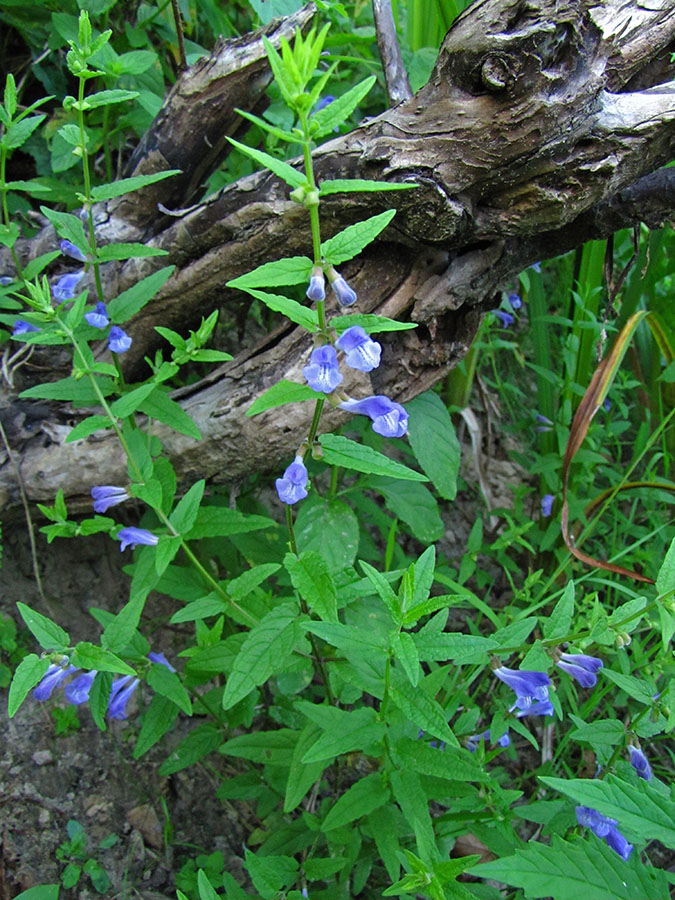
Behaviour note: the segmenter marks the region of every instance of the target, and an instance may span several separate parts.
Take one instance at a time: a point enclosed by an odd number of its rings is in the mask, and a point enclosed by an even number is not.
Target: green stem
[[[311,450],[312,445],[316,437],[323,407],[325,402],[324,398],[320,398],[316,403],[314,414],[308,437],[308,447],[303,458],[306,459]]]
[[[9,229],[10,223],[10,217],[7,203],[6,170],[7,152],[5,148],[0,149],[0,191],[2,194],[2,208],[4,223]],[[24,281],[23,271],[13,245],[10,251],[19,278]]]
[[[78,93],[78,122],[80,133],[80,148],[82,156],[82,162],[84,182],[85,205],[87,212],[89,239],[93,261],[93,266],[97,295],[100,302],[105,300],[100,274],[100,265],[96,257],[96,241],[93,217],[91,191],[91,181],[86,143],[86,137],[84,123],[84,110],[83,110],[85,78],[80,78]]]

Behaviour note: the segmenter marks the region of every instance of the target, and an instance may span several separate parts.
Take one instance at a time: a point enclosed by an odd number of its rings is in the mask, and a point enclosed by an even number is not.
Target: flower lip
[[[77,671],[77,667],[68,664],[68,659],[64,660],[65,665],[60,665],[55,663],[51,663],[47,671],[39,683],[34,689],[32,693],[35,700],[42,701],[49,699],[54,689],[58,687],[67,676]]]
[[[117,533],[116,538],[121,541],[120,551],[124,551],[129,545],[132,549],[138,545],[151,546],[156,546],[159,541],[158,537],[148,530],[134,527],[127,527],[122,529]]]
[[[106,485],[104,486],[96,486],[91,489],[91,496],[94,502],[93,507],[94,511],[101,514],[105,513],[107,509],[129,499],[129,496],[123,487]]]
[[[471,752],[475,752],[480,744],[482,739],[487,744],[491,742],[491,730],[489,729],[482,733],[470,736],[467,743],[467,748]],[[511,742],[508,730],[496,741],[496,744],[503,748],[509,746]]]
[[[76,245],[67,239],[63,239],[60,243],[60,249],[62,254],[82,262],[86,262],[86,256]]]
[[[297,455],[294,461],[286,469],[282,478],[276,478],[275,485],[279,499],[286,504],[291,505],[307,497],[308,493],[306,489],[308,481],[308,473],[303,461],[302,456]]]
[[[516,692],[516,701],[515,705],[518,709],[525,710],[531,708],[534,700],[545,701],[549,699],[548,690],[551,683],[549,676],[545,673],[537,671],[519,670],[514,670],[504,666],[500,666],[494,669],[494,674]]]
[[[603,662],[597,658],[583,654],[576,654],[562,653],[560,660],[556,662],[556,665],[577,681],[584,687],[589,688],[595,686],[597,679],[596,672],[603,667]]]
[[[550,494],[545,494],[541,499],[541,510],[542,516],[546,518],[551,516],[553,505],[555,500],[554,495]]]
[[[361,326],[355,325],[346,329],[336,341],[336,347],[345,353],[345,362],[352,368],[365,372],[371,371],[379,366],[382,352],[382,348],[379,342],[374,341]]]
[[[343,377],[339,370],[335,348],[329,344],[313,349],[310,359],[310,363],[303,368],[303,374],[311,389],[325,393],[330,393],[343,381]]]
[[[109,718],[119,720],[127,719],[126,706],[131,696],[139,684],[139,679],[130,675],[126,675],[113,681],[111,688],[107,713]]]
[[[360,400],[350,399],[343,401],[339,404],[340,408],[354,413],[368,416],[373,422],[373,431],[386,437],[401,437],[406,434],[408,423],[408,413],[402,405],[383,395],[374,395]]]
[[[85,321],[90,325],[98,329],[102,329],[108,326],[109,322],[106,305],[103,301],[97,303],[94,310],[84,314]]]
[[[12,336],[16,336],[32,332],[38,332],[40,329],[36,326],[24,320],[18,319],[14,324],[12,334]]]
[[[628,748],[630,755],[630,762],[633,767],[641,778],[647,781],[652,780],[653,774],[648,759],[639,747],[631,744]]]
[[[590,828],[596,836],[606,841],[609,847],[626,861],[630,856],[633,848],[617,828],[617,820],[605,816],[590,807],[582,806],[576,806],[575,810],[577,821],[580,825]]]
[[[76,272],[63,275],[52,288],[52,293],[55,300],[62,302],[73,299],[75,296],[77,286],[85,272]]]
[[[515,292],[509,293],[507,299],[513,310],[519,310],[522,306],[522,300],[519,294]]]
[[[130,347],[132,343],[131,337],[124,332],[119,326],[112,326],[110,330],[108,347],[110,351],[120,354],[126,352]]]
[[[521,718],[531,716],[553,716],[555,711],[552,702],[549,700],[545,700],[541,701],[537,701],[527,708],[521,709],[516,713],[516,718]],[[510,711],[512,711],[518,707],[515,704]]]
[[[89,670],[76,677],[65,689],[65,698],[71,705],[79,705],[88,701],[91,688],[97,672],[96,670]]]
[[[495,316],[499,319],[503,327],[506,328],[510,327],[515,321],[514,316],[510,313],[504,310],[498,309],[492,311]]]

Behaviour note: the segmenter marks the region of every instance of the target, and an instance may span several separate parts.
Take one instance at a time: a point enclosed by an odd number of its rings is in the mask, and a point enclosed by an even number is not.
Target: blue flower
[[[471,752],[475,752],[480,744],[481,740],[487,743],[491,742],[491,731],[489,729],[480,734],[472,735],[468,738],[467,749]],[[510,738],[507,730],[496,742],[502,749],[510,745]]]
[[[314,112],[317,112],[329,105],[330,103],[334,102],[335,98],[334,96],[329,94],[330,95],[326,95],[319,100],[315,106]]]
[[[105,513],[107,509],[125,501],[130,498],[124,488],[115,486],[97,486],[91,489],[91,496],[94,501],[93,508],[96,513]]]
[[[132,343],[132,339],[118,326],[112,326],[110,330],[108,348],[111,352],[120,353],[126,352],[130,347]]]
[[[328,344],[313,350],[310,359],[310,364],[303,368],[303,374],[312,390],[330,393],[343,381],[343,377],[339,370],[336,351],[332,345]]]
[[[62,681],[69,675],[78,670],[75,666],[69,665],[66,657],[61,664],[51,663],[46,673],[40,682],[33,691],[33,696],[36,700],[43,701],[48,700],[54,689],[61,685]]]
[[[536,428],[536,432],[548,432],[552,430],[554,423],[547,417],[539,413],[536,416],[536,421],[541,424]]]
[[[126,675],[113,681],[111,688],[107,712],[109,718],[119,720],[123,720],[127,718],[126,707],[128,701],[139,684],[139,679],[130,675]]]
[[[321,266],[315,266],[312,270],[309,286],[306,292],[306,296],[313,302],[322,301],[325,299],[325,279],[323,270]]]
[[[357,293],[350,287],[346,281],[334,268],[330,268],[328,272],[328,276],[333,290],[340,305],[345,306],[351,306],[357,301]]]
[[[107,313],[106,304],[103,302],[98,302],[96,305],[94,310],[84,314],[84,317],[87,323],[95,328],[102,329],[108,326],[109,320]]]
[[[522,300],[519,294],[514,292],[515,293],[509,293],[507,299],[513,310],[519,310],[522,306]]]
[[[554,715],[554,707],[550,700],[534,702],[529,708],[521,709],[516,713],[516,718],[520,718],[532,716],[541,716]],[[516,708],[515,704],[514,706],[510,711]]]
[[[62,254],[64,255],[82,262],[86,262],[87,258],[83,252],[74,244],[70,241],[65,239],[60,241],[60,249]]]
[[[58,302],[62,302],[73,299],[75,297],[77,285],[84,275],[84,272],[64,274],[52,288],[52,292],[53,296]]]
[[[144,529],[133,527],[127,527],[122,529],[117,533],[116,538],[121,541],[120,551],[124,551],[128,545],[133,549],[138,545],[153,546],[158,544],[159,538],[151,532]]]
[[[336,342],[336,347],[345,352],[345,363],[352,368],[365,372],[369,372],[378,367],[380,363],[382,348],[380,344],[372,339],[361,326],[355,325],[346,329]]]
[[[535,272],[541,273],[541,261],[540,263],[539,261],[532,264],[531,267]]]
[[[308,493],[306,489],[308,481],[308,473],[301,455],[297,455],[294,461],[286,469],[282,478],[277,478],[275,482],[277,493],[281,501],[289,505],[291,505],[307,497]]]
[[[625,860],[629,858],[633,848],[617,828],[617,820],[604,816],[594,809],[584,806],[577,806],[575,809],[577,821],[581,825],[590,828],[596,836],[606,841],[609,847]]]
[[[603,667],[603,663],[600,659],[590,656],[582,654],[574,654],[562,653],[560,660],[556,662],[556,665],[580,683],[582,686],[587,688],[595,686],[597,679],[596,672]]]
[[[604,410],[607,412],[609,412],[611,408],[611,402],[609,398],[605,398],[602,405]]]
[[[172,672],[176,672],[176,670],[169,662],[163,653],[150,652],[148,655],[148,659],[152,662],[163,665]]]
[[[499,319],[501,323],[504,328],[508,328],[514,323],[515,319],[513,315],[504,310],[498,309],[493,310],[493,314]]]
[[[15,279],[11,276],[6,276],[2,275],[4,276],[0,276],[0,286],[9,286],[14,280]]]
[[[38,332],[40,329],[36,326],[24,320],[18,319],[14,324],[12,333],[13,337],[32,332]]]
[[[641,778],[648,781],[652,779],[653,775],[648,759],[639,747],[631,744],[628,748],[630,755],[630,762],[633,767]]]
[[[516,692],[516,701],[514,707],[524,711],[531,708],[534,700],[543,701],[549,701],[548,689],[551,684],[549,676],[543,672],[523,670],[513,670],[503,666],[494,669],[494,674]]]
[[[79,705],[88,701],[91,688],[97,672],[95,669],[84,672],[67,685],[65,689],[65,697],[68,702],[74,705]]]
[[[551,517],[552,509],[554,501],[554,495],[550,494],[545,494],[541,499],[541,512],[543,517]]]
[[[372,427],[375,432],[386,437],[401,437],[406,434],[408,423],[408,414],[402,405],[383,395],[376,395],[360,400],[349,399],[340,403],[340,408],[355,413],[369,416],[373,423]]]

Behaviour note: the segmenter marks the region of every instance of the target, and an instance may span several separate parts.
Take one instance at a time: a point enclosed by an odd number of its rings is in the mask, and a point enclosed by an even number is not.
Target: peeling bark
[[[375,245],[342,269],[359,293],[359,312],[377,311],[419,323],[417,330],[382,336],[383,366],[345,386],[355,394],[383,393],[403,402],[436,383],[466,353],[484,312],[496,305],[495,295],[527,265],[643,220],[653,227],[669,218],[674,190],[671,170],[655,171],[673,158],[675,146],[675,101],[669,52],[675,41],[675,5],[658,0],[646,8],[621,0],[599,4],[581,0],[479,0],[461,15],[444,40],[431,80],[416,96],[316,150],[316,178],[359,177],[418,182],[416,191],[326,197],[321,207],[323,238],[351,223],[395,205],[397,216]],[[249,301],[223,283],[271,259],[306,253],[311,243],[306,212],[288,199],[288,188],[268,172],[248,176],[175,218],[156,212],[155,203],[182,208],[194,201],[199,185],[227,149],[221,136],[237,129],[234,105],[260,108],[266,74],[259,35],[222,47],[180,79],[132,163],[135,172],[176,165],[167,154],[190,107],[200,110],[185,128],[202,127],[214,154],[199,153],[201,135],[181,158],[182,176],[97,210],[99,240],[140,240],[169,251],[169,256],[106,266],[106,290],[110,297],[169,262],[178,268],[163,290],[128,326],[135,342],[124,359],[130,375],[142,374],[142,358],[155,350],[157,323],[185,332],[218,305],[230,317]],[[307,431],[312,404],[283,407],[249,420],[243,414],[253,400],[281,377],[299,381],[311,339],[291,326],[283,325],[201,382],[177,394],[205,435],[200,444],[168,433],[161,436],[181,479],[206,476],[225,482],[282,466]],[[22,450],[22,472],[29,498],[48,501],[59,486],[76,504],[94,483],[118,483],[126,477],[119,449],[111,439],[97,436],[70,446],[61,444],[68,429],[64,415],[54,412]],[[10,466],[0,467],[0,500],[12,507],[18,502],[18,488]],[[43,251],[55,238],[49,229],[23,253]],[[336,427],[344,413],[330,413],[325,427]],[[310,5],[296,19],[303,28],[311,19]]]

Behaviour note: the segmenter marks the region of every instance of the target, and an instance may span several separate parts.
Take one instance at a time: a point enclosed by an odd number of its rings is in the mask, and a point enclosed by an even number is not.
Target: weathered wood
[[[669,52],[675,40],[675,4],[662,0],[642,9],[621,0],[600,4],[574,0],[479,0],[461,15],[445,39],[430,83],[411,99],[317,149],[316,177],[362,177],[419,183],[413,192],[326,197],[321,207],[324,238],[366,216],[395,205],[398,213],[377,244],[343,270],[359,293],[358,311],[378,311],[419,322],[418,330],[384,337],[381,368],[345,386],[355,394],[384,393],[402,401],[431,386],[464,356],[484,312],[498,304],[494,296],[527,265],[642,220],[652,225],[667,219],[674,187],[670,172],[650,174],[672,159],[675,148],[675,98]],[[183,332],[217,305],[227,314],[247,300],[223,284],[264,261],[307,252],[310,242],[306,212],[289,200],[287,187],[271,174],[260,173],[242,179],[176,219],[157,217],[149,244],[169,250],[169,258],[136,260],[107,268],[106,283],[110,297],[168,261],[178,268],[159,296],[128,327],[135,341],[124,361],[131,373],[140,374],[143,356],[154,351],[157,323]],[[248,420],[243,414],[255,397],[281,377],[299,381],[311,342],[290,326],[283,326],[184,394],[181,401],[205,434],[201,444],[170,435],[161,435],[182,479],[203,475],[225,481],[282,466],[306,433],[312,405],[299,403]],[[118,483],[125,478],[122,456],[111,439],[95,437],[72,446],[59,443],[67,427],[52,421],[23,449],[22,470],[29,497],[48,500],[60,486],[70,498],[84,497],[92,483]],[[104,241],[139,229],[133,195],[108,218],[103,211],[99,231]],[[11,471],[0,469],[0,499],[12,506],[19,496]],[[204,171],[195,168],[182,179],[185,198]],[[232,112],[221,106],[218,115],[232,126]],[[332,413],[326,427],[339,423],[343,414]]]

